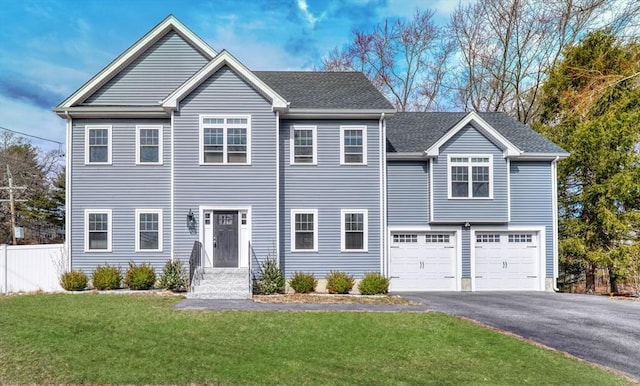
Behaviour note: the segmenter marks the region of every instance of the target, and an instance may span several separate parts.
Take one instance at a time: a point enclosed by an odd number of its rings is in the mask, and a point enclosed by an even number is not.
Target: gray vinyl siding
[[[551,163],[543,161],[535,162],[527,161],[511,162],[510,168],[511,200],[511,225],[521,225],[544,226],[546,239],[545,251],[546,255],[546,277],[553,277],[553,206],[551,168]]]
[[[314,274],[319,278],[323,278],[330,270],[341,270],[358,277],[369,271],[380,272],[380,175],[379,122],[375,120],[321,120],[317,121],[282,121],[280,128],[280,209],[280,249],[282,253],[281,263],[287,277],[297,270]],[[318,252],[291,252],[291,209],[318,209]],[[366,209],[368,213],[368,252],[341,252],[341,209]],[[367,125],[367,166],[356,165],[350,166],[340,164],[340,125]],[[295,125],[317,126],[317,165],[290,165],[290,126]]]
[[[508,216],[507,162],[503,156],[503,151],[469,124],[455,135],[440,148],[440,154],[434,161],[433,170],[434,222],[507,222]],[[448,199],[448,158],[448,154],[493,154],[493,199]]]
[[[387,207],[388,225],[393,226],[408,225],[425,227],[429,225],[429,162],[401,161],[387,161]]]
[[[134,119],[98,119],[86,120],[77,119],[73,122],[72,137],[72,171],[71,175],[72,197],[72,219],[70,241],[72,256],[72,268],[84,271],[89,274],[98,266],[107,263],[126,269],[129,261],[151,263],[160,274],[162,266],[170,257],[170,120]],[[163,252],[135,252],[135,209],[161,209],[163,217]],[[84,252],[85,240],[84,209],[112,209],[112,252]],[[136,125],[163,125],[163,165],[135,165]],[[85,165],[85,125],[112,125],[112,165]]]
[[[462,278],[471,278],[471,270],[470,247],[471,243],[470,236],[470,229],[463,226],[461,231],[462,243],[462,253],[461,258],[462,262]]]
[[[157,106],[159,101],[163,99],[188,79],[207,63],[206,57],[174,31],[170,31],[93,94],[83,103],[89,105],[152,105]]]
[[[277,168],[276,117],[269,102],[225,65],[180,102],[180,110],[174,114],[175,138],[175,164],[174,190],[175,204],[175,257],[187,261],[195,244],[201,236],[197,233],[191,234],[186,226],[186,216],[190,209],[197,214],[199,206],[240,207],[251,207],[252,246],[255,257],[251,262],[255,269],[258,262],[274,251],[276,244],[276,208]],[[228,115],[239,114],[251,116],[251,165],[199,165],[199,118],[199,114],[221,114]],[[196,221],[201,225],[201,218]]]

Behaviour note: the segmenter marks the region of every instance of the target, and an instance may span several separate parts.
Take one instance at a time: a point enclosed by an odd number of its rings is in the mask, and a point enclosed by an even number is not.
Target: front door
[[[238,215],[238,211],[215,211],[213,214],[213,267],[238,267],[238,240],[239,236]]]

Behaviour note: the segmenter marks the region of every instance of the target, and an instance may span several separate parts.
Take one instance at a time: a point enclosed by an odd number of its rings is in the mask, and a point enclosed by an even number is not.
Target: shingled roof
[[[465,117],[468,113],[460,112],[399,112],[387,119],[387,152],[408,153],[423,152],[434,144],[450,129]],[[494,112],[496,113],[476,113],[511,143],[526,153],[561,154],[566,154],[566,151],[525,125],[505,113]]]
[[[361,72],[321,72],[299,71],[254,71],[252,72],[290,103],[290,109],[310,109],[377,110],[393,110],[394,108],[390,103]]]

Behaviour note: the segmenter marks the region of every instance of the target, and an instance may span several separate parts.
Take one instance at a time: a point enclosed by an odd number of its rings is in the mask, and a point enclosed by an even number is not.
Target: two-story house
[[[170,15],[54,109],[67,123],[67,239],[71,268],[88,272],[105,263],[124,266],[130,261],[151,263],[158,270],[170,259],[182,259],[194,273],[194,296],[249,296],[250,277],[266,257],[275,258],[288,277],[295,271],[314,273],[319,279],[332,270],[342,270],[359,277],[372,270],[391,277],[391,290],[544,290],[553,288],[557,266],[555,164],[568,154],[527,127],[504,114],[446,113],[399,113],[361,73],[322,72],[252,71],[226,51],[216,51]],[[222,280],[235,275],[235,284]]]

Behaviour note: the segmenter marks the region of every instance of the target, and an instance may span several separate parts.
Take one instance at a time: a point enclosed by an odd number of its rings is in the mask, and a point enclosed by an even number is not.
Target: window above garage
[[[448,155],[448,199],[493,199],[493,159],[492,155]]]

